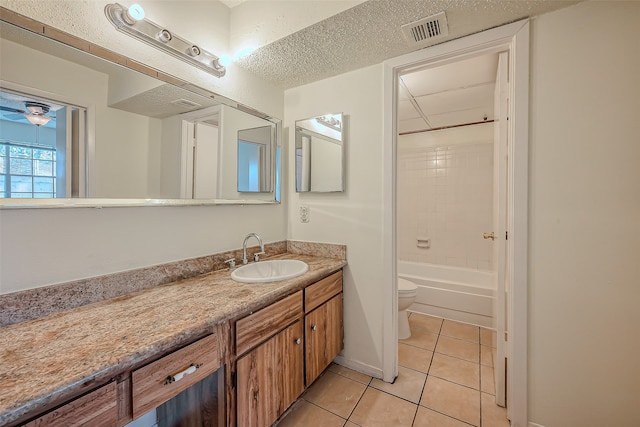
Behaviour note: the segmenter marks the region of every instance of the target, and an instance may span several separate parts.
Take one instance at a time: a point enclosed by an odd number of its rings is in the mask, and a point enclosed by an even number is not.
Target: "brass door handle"
[[[494,232],[490,232],[492,233],[483,233],[483,237],[484,239],[488,239],[495,240],[496,236],[495,236]]]

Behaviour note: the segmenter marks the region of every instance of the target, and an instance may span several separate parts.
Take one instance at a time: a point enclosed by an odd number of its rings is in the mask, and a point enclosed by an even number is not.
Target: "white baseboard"
[[[531,422],[529,422],[528,425],[528,427],[545,427],[545,426],[535,423]]]
[[[345,367],[376,378],[383,379],[383,372],[381,368],[377,368],[357,361],[347,359],[343,356],[338,355],[334,360],[335,363]]]

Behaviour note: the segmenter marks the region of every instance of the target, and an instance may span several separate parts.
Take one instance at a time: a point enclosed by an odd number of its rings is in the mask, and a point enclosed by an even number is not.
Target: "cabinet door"
[[[306,359],[306,386],[310,385],[331,362],[343,348],[343,314],[342,293],[340,293],[310,313],[305,316],[305,337]]]
[[[302,319],[295,323],[245,355],[237,361],[237,426],[269,427],[294,402],[304,389],[304,363],[303,330]]]

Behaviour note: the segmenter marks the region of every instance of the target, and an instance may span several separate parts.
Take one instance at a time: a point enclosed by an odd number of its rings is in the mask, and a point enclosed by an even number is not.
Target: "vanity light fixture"
[[[326,115],[324,116],[320,116],[316,118],[316,121],[321,124],[337,131],[341,131],[341,121],[332,115]]]
[[[224,76],[226,72],[224,59],[212,54],[192,43],[180,37],[146,18],[143,8],[137,4],[132,5],[128,9],[116,2],[105,7],[105,14],[110,22],[120,31],[125,33],[197,67],[218,77]]]

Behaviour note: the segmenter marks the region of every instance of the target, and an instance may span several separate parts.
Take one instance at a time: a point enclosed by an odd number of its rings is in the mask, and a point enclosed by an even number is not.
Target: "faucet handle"
[[[230,259],[223,262],[229,264],[229,270],[232,271],[236,268],[235,263],[235,259],[231,258],[233,259]]]
[[[254,262],[259,262],[259,255],[263,255],[266,253],[263,251],[258,252],[254,253],[253,258],[254,258]]]

